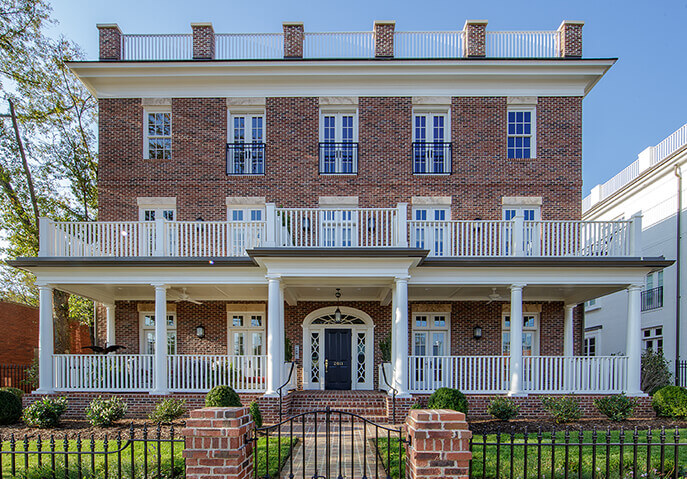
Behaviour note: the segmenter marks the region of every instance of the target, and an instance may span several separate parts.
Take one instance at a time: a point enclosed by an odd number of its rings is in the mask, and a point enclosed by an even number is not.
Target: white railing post
[[[511,256],[522,256],[525,254],[524,241],[524,218],[520,211],[516,211],[516,215],[513,217],[512,224],[512,249]]]
[[[39,250],[38,255],[39,257],[54,256],[55,252],[53,250],[51,238],[52,238],[53,229],[54,225],[53,226],[52,221],[42,216],[39,220]]]
[[[397,208],[398,211],[397,216],[397,226],[398,224],[397,233],[396,246],[401,247],[408,247],[408,203],[398,203]]]
[[[631,256],[636,257],[642,257],[642,244],[641,240],[642,228],[642,216],[640,212],[638,212],[631,216],[630,224],[631,226],[629,239],[630,245],[629,252]]]
[[[264,247],[276,247],[277,245],[276,236],[277,238],[277,222],[276,205],[273,203],[266,203],[265,212],[265,238]]]
[[[164,239],[165,235],[164,218],[160,217],[155,217],[155,249],[154,256],[164,256],[165,243]]]

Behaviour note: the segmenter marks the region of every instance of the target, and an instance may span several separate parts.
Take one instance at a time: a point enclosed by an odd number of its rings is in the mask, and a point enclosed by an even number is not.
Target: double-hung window
[[[524,159],[536,157],[536,138],[535,134],[536,116],[536,110],[533,106],[528,108],[509,109],[507,113],[507,157],[510,159]]]
[[[265,171],[265,125],[264,114],[254,113],[250,114],[229,114],[229,142],[227,146],[227,175],[240,175],[245,174],[262,175]]]
[[[449,240],[448,236],[450,228],[448,221],[450,218],[450,211],[448,207],[417,207],[413,209],[412,216],[413,220],[411,228],[411,244],[416,248],[430,250],[430,256],[446,256],[450,255]]]
[[[320,117],[319,172],[323,174],[358,174],[358,129],[356,112],[338,112],[322,111]]]
[[[658,351],[663,349],[663,334],[662,327],[653,327],[653,328],[642,329],[642,342],[643,350],[649,350]]]
[[[523,328],[522,347],[524,356],[531,356],[539,354],[539,313],[523,313]],[[510,314],[506,313],[503,317],[502,328],[502,355],[510,355],[510,340],[511,335],[510,330]]]
[[[260,241],[264,226],[263,222],[264,214],[264,207],[255,205],[251,206],[238,206],[228,208],[227,214],[228,218],[229,240],[229,254],[232,256],[247,256],[246,250],[260,246]]]
[[[147,108],[144,112],[144,158],[149,159],[172,159],[172,114],[170,109],[154,108]]]
[[[154,354],[156,345],[155,342],[155,324],[156,318],[154,313],[150,312],[142,312],[140,315],[140,327],[141,349],[143,354]],[[170,355],[176,354],[177,348],[177,334],[176,313],[171,312],[167,314],[166,328],[167,332],[167,353]]]
[[[451,174],[451,154],[450,131],[447,113],[416,112],[413,117],[413,133],[412,152],[413,174]]]

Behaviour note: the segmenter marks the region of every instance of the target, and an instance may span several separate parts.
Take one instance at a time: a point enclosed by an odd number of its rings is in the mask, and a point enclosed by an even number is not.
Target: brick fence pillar
[[[472,456],[469,447],[469,442],[471,435],[463,413],[450,410],[411,410],[406,420],[405,427],[409,442],[406,455],[406,476],[411,479],[440,478],[456,478],[467,479],[469,475],[469,465]]]
[[[394,43],[395,21],[375,21],[373,27],[375,47],[375,58],[394,58]]]
[[[301,22],[283,22],[284,48],[284,58],[303,58],[304,28],[304,24]]]
[[[185,437],[185,448],[183,455],[186,460],[186,479],[198,479],[208,477],[219,479],[249,479],[253,477],[253,443],[247,440],[254,425],[249,413],[249,409],[245,407],[236,408],[207,408],[191,411],[190,416],[182,433]]]
[[[577,21],[563,21],[559,27],[559,53],[560,57],[571,58],[578,58],[582,56],[582,29],[585,22]]]
[[[485,20],[467,20],[464,26],[464,50],[463,55],[466,57],[486,57],[486,27],[489,21]]]
[[[122,60],[121,35],[122,37],[121,31],[117,24],[98,24],[97,27],[99,31],[99,60]]]
[[[213,27],[211,23],[193,23],[191,24],[193,35],[193,39],[192,43],[193,47],[193,59],[215,59],[215,36]]]

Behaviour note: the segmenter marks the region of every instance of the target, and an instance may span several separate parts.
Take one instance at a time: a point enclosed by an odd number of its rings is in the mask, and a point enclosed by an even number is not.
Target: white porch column
[[[39,386],[36,392],[44,394],[52,393],[54,385],[53,380],[53,370],[52,359],[54,352],[53,297],[53,288],[47,285],[38,285],[39,293]]]
[[[155,356],[154,360],[155,370],[155,386],[150,394],[168,394],[168,381],[167,360],[168,356],[167,345],[167,300],[166,293],[168,286],[164,284],[153,284],[155,291]]]
[[[523,395],[523,356],[522,352],[523,330],[522,291],[524,284],[514,284],[510,286],[511,291],[510,334],[510,388],[508,394],[510,396],[518,396]]]
[[[573,318],[574,304],[566,304],[564,307],[565,314],[564,315],[564,356],[574,356],[574,333]]]
[[[397,397],[409,397],[408,386],[408,282],[409,276],[396,276],[395,280],[393,325],[395,348],[395,355],[392,359],[393,363],[393,384],[398,392]]]
[[[627,383],[627,396],[633,396],[642,395],[641,384],[641,297],[642,286],[634,284],[628,288],[628,314],[626,338],[626,353],[628,358]]]
[[[268,301],[267,324],[267,380],[265,396],[277,396],[277,390],[281,384],[281,346],[280,339],[282,336],[282,329],[279,325],[284,323],[281,319],[281,315],[283,308],[279,302],[282,297],[279,275],[267,275],[268,283]]]
[[[115,304],[105,304],[106,312],[106,344],[109,346],[115,344],[116,339],[115,328]]]

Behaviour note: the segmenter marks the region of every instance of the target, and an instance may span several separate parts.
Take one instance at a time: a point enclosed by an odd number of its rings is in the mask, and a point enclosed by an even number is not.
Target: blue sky
[[[97,23],[118,23],[124,33],[175,33],[190,32],[190,22],[212,21],[216,32],[280,32],[282,21],[303,21],[308,31],[337,31],[370,30],[374,20],[396,20],[396,30],[461,30],[466,19],[488,19],[490,30],[555,30],[563,19],[584,21],[584,56],[589,57],[618,57],[619,61],[587,97],[584,104],[583,174],[585,196],[595,184],[605,181],[635,159],[646,146],[654,145],[687,122],[687,37],[684,30],[687,19],[687,0],[658,1],[634,0],[581,0],[564,2],[553,0],[508,1],[502,0],[483,0],[471,3],[433,0],[411,1],[348,0],[341,2],[326,0],[291,1],[279,0],[210,1],[206,0],[116,0],[52,0],[54,16],[60,23],[52,30],[78,42],[90,58],[97,58]]]

